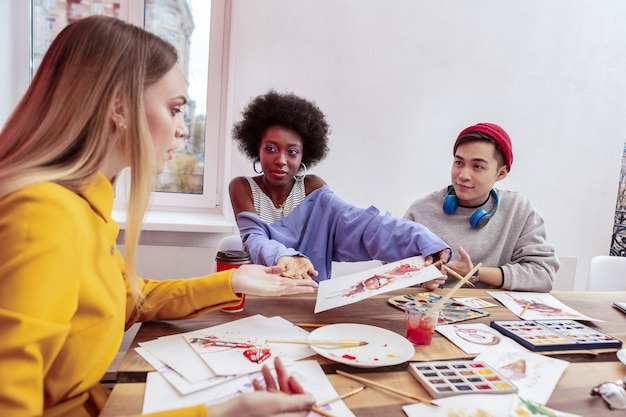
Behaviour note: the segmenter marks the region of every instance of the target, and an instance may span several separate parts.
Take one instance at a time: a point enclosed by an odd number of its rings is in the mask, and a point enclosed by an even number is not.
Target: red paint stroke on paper
[[[261,348],[257,349],[248,349],[243,352],[244,357],[246,357],[250,362],[255,363],[260,363],[266,360],[271,356],[271,352],[269,348]]]

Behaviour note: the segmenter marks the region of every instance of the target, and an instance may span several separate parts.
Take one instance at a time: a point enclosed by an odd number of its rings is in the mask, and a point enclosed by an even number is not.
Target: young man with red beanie
[[[446,264],[462,275],[468,274],[474,263],[481,262],[483,266],[470,280],[477,288],[501,288],[506,290],[548,292],[552,289],[560,263],[552,246],[546,243],[546,234],[543,220],[526,197],[517,192],[493,188],[496,182],[506,178],[514,161],[510,136],[498,125],[491,123],[479,123],[460,131],[453,148],[454,158],[451,171],[451,185],[415,201],[405,213],[404,218],[420,223],[450,244],[454,253],[459,253],[460,257]],[[451,286],[458,282],[456,278],[429,281],[424,288],[431,290],[440,285]]]

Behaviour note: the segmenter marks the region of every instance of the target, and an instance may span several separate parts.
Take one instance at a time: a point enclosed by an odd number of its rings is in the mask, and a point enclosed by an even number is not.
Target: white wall
[[[448,184],[452,144],[459,130],[480,120],[500,123],[513,138],[515,159],[510,176],[498,186],[521,191],[534,202],[547,223],[548,238],[564,261],[557,288],[584,289],[590,257],[609,252],[622,152],[626,135],[626,2],[619,0],[508,0],[436,0],[233,0],[231,69],[231,110],[235,121],[249,99],[272,88],[296,93],[316,101],[327,115],[332,128],[330,156],[312,171],[322,176],[341,198],[360,206],[374,205],[399,217],[414,199]],[[205,273],[214,253],[205,249],[151,245],[142,248],[141,273],[158,277],[171,264],[185,265],[184,276]],[[7,57],[12,31],[9,15],[0,12],[0,52]],[[251,165],[233,149],[232,170],[225,176],[252,175]],[[6,64],[0,66],[0,83],[3,92],[12,87],[5,80]],[[0,118],[7,102],[0,96]],[[8,0],[0,0],[1,10]]]
[[[448,184],[454,138],[462,128],[479,121],[500,123],[512,136],[515,159],[510,176],[498,186],[521,191],[533,201],[547,223],[548,238],[564,261],[558,287],[584,289],[590,257],[609,252],[622,152],[626,135],[626,1],[560,0],[501,1],[349,0],[290,1],[286,0],[235,0],[233,10],[233,111],[236,119],[249,99],[268,90],[291,91],[316,101],[327,115],[332,128],[330,156],[315,169],[343,199],[364,207],[371,204],[400,217],[414,199]],[[232,175],[252,174],[250,164],[234,152]]]

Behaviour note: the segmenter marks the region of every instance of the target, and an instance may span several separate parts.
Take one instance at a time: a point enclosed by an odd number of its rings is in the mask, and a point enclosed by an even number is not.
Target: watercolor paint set
[[[443,325],[489,316],[491,313],[475,309],[454,301],[450,300],[444,304],[439,313],[438,324]],[[405,303],[413,302],[427,306],[434,306],[442,297],[439,295],[431,293],[418,293],[416,294],[407,294],[398,296],[394,296],[388,299],[388,303],[404,311]]]
[[[514,320],[510,321],[492,321],[490,325],[504,335],[510,337],[523,346],[533,351],[578,350],[613,348],[619,348],[623,345],[621,340],[592,328],[574,320]]]
[[[465,394],[503,394],[514,393],[518,391],[517,387],[489,365],[481,361],[469,360],[453,361],[409,362],[409,371],[428,392],[434,398]]]

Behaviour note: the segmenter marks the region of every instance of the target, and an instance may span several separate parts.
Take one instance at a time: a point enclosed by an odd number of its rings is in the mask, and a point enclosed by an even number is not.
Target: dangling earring
[[[258,174],[262,174],[263,172],[263,170],[258,171],[256,166],[257,162],[261,161],[259,156],[256,156],[253,161],[253,170]]]
[[[301,163],[299,168],[298,173],[302,173],[299,175],[295,174],[294,179],[297,181],[303,181],[307,173],[307,168],[305,164],[303,163]]]

